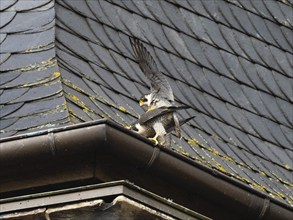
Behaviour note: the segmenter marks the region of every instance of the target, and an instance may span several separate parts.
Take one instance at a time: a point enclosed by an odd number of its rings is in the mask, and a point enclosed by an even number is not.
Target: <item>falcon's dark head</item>
[[[139,101],[139,105],[141,106],[145,106],[149,107],[151,104],[152,100],[151,96],[152,98],[152,94],[149,94],[142,96]]]

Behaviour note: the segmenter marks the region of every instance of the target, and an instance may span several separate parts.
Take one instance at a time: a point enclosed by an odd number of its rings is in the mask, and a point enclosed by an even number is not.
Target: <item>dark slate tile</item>
[[[230,9],[229,4],[219,4],[218,7],[219,13],[220,11],[220,16],[224,18],[225,19],[225,23],[228,24],[229,27],[233,27],[232,28],[242,32],[244,31],[237,20],[232,12],[231,7]]]
[[[273,94],[280,97],[284,97],[281,90],[280,91],[277,81],[274,79],[278,79],[281,80],[285,78],[284,76],[270,70],[261,66],[257,65],[256,64],[256,69],[258,76],[259,80],[259,82],[260,80],[267,89],[265,90],[270,92],[269,93]],[[275,78],[274,76],[275,74]]]
[[[185,96],[188,101],[189,105],[190,105],[194,107],[196,107],[196,109],[200,109],[202,110],[204,109],[203,105],[199,102],[196,96],[202,94],[202,92],[196,90],[195,88],[191,89],[187,88],[185,84],[181,83],[178,83],[178,87],[182,92]],[[195,93],[199,92],[198,93],[198,94]],[[194,92],[191,91],[193,90]]]
[[[110,51],[111,55],[115,61],[116,63],[120,68],[120,73],[125,77],[126,77],[134,82],[137,82],[135,70],[133,70],[132,66],[130,64],[131,61],[122,56],[121,55],[114,52]]]
[[[251,23],[254,27],[257,33],[256,35],[258,35],[266,42],[268,42],[276,46],[277,45],[278,45],[270,33],[270,32],[267,27],[265,23],[263,18],[259,16],[254,14],[254,13],[247,12],[248,18],[249,18]],[[250,2],[248,1],[241,1],[244,2]]]
[[[27,87],[34,85],[39,85],[37,84],[45,83],[50,81],[54,78],[56,78],[55,72],[57,72],[57,68],[56,67],[54,72],[54,69],[52,68],[41,71],[30,71],[21,73],[18,77],[14,79],[9,82],[5,83],[4,85],[0,86],[0,88]],[[1,79],[3,78],[1,77],[0,77]]]
[[[4,54],[0,53],[0,64],[4,63],[8,60],[11,55],[10,53],[6,53]]]
[[[0,104],[4,104],[9,103],[14,100],[20,97],[28,92],[29,88],[15,88],[17,89],[12,89],[4,90],[4,91],[1,95]]]
[[[211,18],[209,14],[206,10],[202,2],[203,1],[187,1],[187,4],[190,5],[186,8],[196,13],[197,14],[203,15],[205,17]]]
[[[47,1],[49,2],[39,7],[33,9],[30,11],[44,11],[49,9],[55,7],[55,1],[51,0],[49,1]]]
[[[226,106],[226,103],[221,100],[218,99],[211,96],[208,96],[206,97],[209,103],[209,104],[213,109],[216,113],[215,117],[221,120],[225,123],[231,125],[235,125],[235,122],[229,113]]]
[[[1,46],[2,44],[6,39],[8,35],[3,33],[0,33],[0,42]]]
[[[256,70],[256,66],[258,66],[258,64],[254,64],[250,62],[245,59],[241,58],[239,58],[240,63],[247,77],[250,81],[249,85],[252,84],[253,86],[254,87],[258,89],[268,91],[267,88],[260,79],[258,75],[259,75],[257,71]]]
[[[47,97],[53,96],[61,92],[62,90],[62,85],[60,81],[58,80],[38,86],[29,88],[27,92],[19,97],[10,101],[12,103],[23,102],[41,99]]]
[[[249,101],[249,103],[252,107],[254,110],[253,112],[251,108],[250,107],[250,111],[259,115],[270,115],[267,109],[264,105],[260,95],[261,93],[260,91],[256,90],[253,89],[249,87],[243,86],[242,89],[243,93]]]
[[[203,68],[196,68],[197,65],[188,61],[186,61],[187,67],[190,73],[194,79],[196,83],[197,84],[193,85],[194,87],[199,88],[209,94],[213,94],[214,91],[210,84],[206,75],[206,73],[210,73],[209,72],[207,69]],[[196,71],[197,70],[199,71]]]
[[[145,4],[147,8],[153,16],[158,22],[159,23],[164,24],[170,27],[175,28],[169,19],[164,12],[162,6],[158,0],[153,0],[155,1],[145,1]]]
[[[1,117],[0,130],[5,130],[3,129],[7,130],[7,128],[15,123],[18,119],[19,118],[15,118],[3,119]]]
[[[185,60],[180,58],[176,56],[170,55],[170,64],[172,64],[173,68],[171,69],[173,69],[175,73],[173,76],[174,78],[178,78],[179,79],[185,83],[191,86],[195,86],[196,88],[196,84],[187,67],[185,63]],[[199,66],[195,65],[194,71],[196,74],[197,70],[201,70]],[[161,61],[161,56],[160,59]],[[166,66],[168,66],[167,64]]]
[[[214,95],[227,102],[229,102],[235,104],[233,99],[231,98],[230,91],[228,92],[225,87],[224,84],[226,83],[224,82],[230,79],[225,78],[222,76],[220,76],[204,68],[204,70],[203,68],[206,77],[209,82],[209,83],[214,91],[213,95]]]
[[[258,134],[258,135],[261,139],[265,139],[271,142],[275,143],[275,141],[267,127],[263,120],[267,120],[265,119],[264,119],[257,115],[253,114],[249,112],[244,112],[250,124]]]
[[[267,147],[266,151],[270,151],[271,154],[275,154],[273,155],[278,159],[272,161],[279,161],[279,165],[283,167],[286,165],[288,165],[292,168],[293,163],[292,158],[287,152],[289,152],[289,150],[287,150],[287,151],[270,143],[266,142],[266,147]],[[292,154],[293,152],[291,151],[290,153]]]
[[[277,1],[264,1],[264,4],[267,9],[275,20],[276,21],[281,24],[286,25],[287,23],[286,21],[287,19],[283,14],[281,10],[280,9],[279,5]],[[292,12],[288,14],[290,14],[293,12],[291,11]]]
[[[284,27],[279,27],[281,28],[281,32],[282,32],[284,36],[287,41],[287,43],[292,47],[290,48],[282,48],[282,49],[287,51],[291,53],[293,52],[293,41],[292,36],[293,32],[292,29],[291,29]]]
[[[292,69],[288,60],[293,60],[293,58],[292,54],[287,53],[287,55],[282,51],[277,48],[273,47],[269,47],[269,48],[273,55],[273,57],[277,62],[278,67],[277,70],[278,70],[284,75],[286,75],[290,77],[293,77],[293,73]]]
[[[275,40],[278,45],[282,48],[291,48],[291,47],[288,43],[287,39],[286,38],[282,32],[279,26],[279,25],[276,24],[267,20],[264,20],[266,25],[272,36]],[[292,48],[290,51],[292,52]]]
[[[149,10],[147,6],[146,8],[146,3],[143,1],[131,1],[137,8],[140,13],[141,14],[145,17],[146,17],[150,19],[155,20],[155,18]],[[126,1],[128,2],[130,1]],[[128,4],[130,3],[126,3]]]
[[[236,54],[242,56],[240,57],[248,58],[248,57],[244,51],[239,45],[238,42],[235,37],[235,30],[233,30],[225,26],[221,25],[219,25],[219,26],[221,33],[229,46],[234,53],[233,54]],[[230,57],[231,55],[231,54],[229,55]]]
[[[219,12],[219,5],[223,5],[225,5],[227,7],[225,2],[223,1],[219,4],[219,2],[215,1],[211,1],[209,2],[200,0],[203,7],[209,15],[209,17],[218,22],[227,24],[225,20],[221,15]]]
[[[163,30],[163,26],[160,24],[151,20],[147,19],[146,21],[150,29],[150,31],[154,36],[159,43],[160,47],[161,48],[165,49],[169,52],[176,54],[176,53],[172,46],[168,40],[166,36],[164,31]],[[170,30],[169,28],[168,30]]]
[[[73,107],[75,109],[70,109],[69,112],[84,121],[88,121],[95,120],[99,119],[102,113],[100,109],[95,104],[95,98],[93,97],[89,98],[89,97],[90,96],[80,92],[74,88],[68,86],[64,86],[64,91],[66,99],[67,100],[74,104],[75,108]]]
[[[8,1],[2,1],[0,5],[0,11],[3,11],[8,8],[15,4],[17,1],[18,0],[10,0]]]
[[[135,14],[133,14],[133,18],[136,22],[137,29],[137,32],[140,32],[134,35],[136,36],[142,36],[142,39],[144,39],[150,44],[152,44],[158,47],[160,47],[160,45],[158,41],[152,32],[150,26],[149,28],[149,23],[147,22],[145,18]],[[126,42],[130,41],[128,40],[128,38]]]
[[[129,55],[132,54],[132,50],[130,46],[129,37],[129,36],[121,32],[116,32],[118,31],[112,28],[109,28],[105,26],[104,25],[105,29],[105,33],[106,32],[109,39],[115,46],[117,48],[114,50],[120,53]]]
[[[89,63],[91,68],[92,68],[93,73],[90,73],[90,75],[87,72],[86,74],[87,78],[96,83],[101,84],[108,87],[109,88],[111,88],[111,84],[108,82],[112,82],[107,78],[104,77],[110,77],[111,74],[105,69],[100,67],[100,66],[90,63]],[[97,76],[96,78],[92,78],[95,76],[94,75],[98,75]],[[90,76],[91,77],[89,79],[88,76]],[[93,75],[93,77],[91,76]]]
[[[108,96],[108,91],[109,89],[105,87],[85,79],[84,78],[85,83],[96,93],[93,96],[94,100],[96,100],[96,102],[102,102],[110,106],[116,105],[115,104],[113,100],[112,97]]]
[[[217,49],[211,46],[202,44],[201,45],[204,52],[204,54],[209,62],[214,68],[216,71],[217,72],[230,78],[234,78],[228,70],[224,62],[223,63],[223,58]]]
[[[240,84],[251,85],[251,81],[247,76],[240,62],[239,61],[239,56],[236,56],[227,52],[219,50],[220,54],[223,58],[223,61],[231,75],[232,75],[232,79],[231,80],[235,81]],[[251,62],[250,65],[252,65]]]
[[[102,62],[98,64],[104,67],[112,72],[116,72],[117,73],[121,72],[120,68],[115,61],[111,55],[110,51],[109,51],[105,48],[98,45],[97,44],[89,43],[89,44],[93,51],[100,60]]]
[[[281,129],[286,139],[291,145],[287,146],[286,145],[286,149],[290,149],[293,150],[293,145],[292,132],[292,128],[286,126],[280,125],[280,129]]]
[[[128,34],[138,37],[136,38],[144,39],[144,37],[143,33],[139,27],[137,22],[135,19],[134,14],[129,12],[130,11],[124,10],[117,10],[117,13],[120,18],[121,22],[124,24],[125,28],[124,34],[125,33],[130,33]]]
[[[182,35],[184,42],[189,51],[193,57],[193,59],[189,61],[191,61],[191,63],[194,59],[196,63],[202,66],[204,66],[210,69],[215,70],[214,68],[207,59],[205,55],[205,51],[204,48],[207,47],[206,44],[205,44],[194,39],[186,35]]]
[[[119,84],[119,83],[115,78],[113,74],[115,73],[108,71],[104,70],[104,71],[97,72],[104,81],[109,87],[114,89],[115,91],[119,91],[124,93],[125,95],[126,93],[125,89]],[[92,63],[91,66],[93,66]]]
[[[208,94],[207,96],[207,94],[197,90],[193,88],[190,88],[191,93],[192,91],[193,96],[190,96],[196,98],[191,100],[193,101],[190,103],[194,108],[200,110],[198,111],[205,113],[205,114],[209,114],[212,116],[210,117],[215,117],[216,113],[214,110],[207,101]]]
[[[171,22],[175,28],[181,32],[183,32],[186,34],[192,34],[192,33],[187,27],[180,9],[174,5],[168,2],[164,1],[158,1],[158,2],[162,9],[165,15]]]
[[[119,75],[117,75],[115,76],[118,82],[120,82],[121,86],[124,87],[125,91],[127,91],[127,93],[122,95],[124,95],[137,99],[137,100],[141,98],[142,95],[136,86],[136,84],[132,81],[131,80],[126,78],[127,77],[123,77]]]
[[[123,4],[123,7],[126,8],[126,9],[139,14],[143,14],[141,12],[136,5],[134,1],[126,1],[112,0],[112,2],[115,2],[113,3],[120,5],[118,4]]]
[[[282,13],[285,17],[285,19],[283,23],[285,25],[289,27],[293,27],[293,20],[292,9],[291,7],[287,5],[282,3],[283,2],[277,2],[278,5]],[[293,3],[292,1],[291,5]]]
[[[68,115],[67,111],[62,111],[58,112],[52,112],[54,113],[48,112],[47,114],[45,113],[41,115],[35,116],[36,115],[21,118],[18,120],[12,125],[7,128],[8,132],[10,130],[19,130],[17,131],[31,129],[41,126],[51,127],[55,125],[54,121],[55,122],[61,119],[65,119],[69,116]]]
[[[19,1],[11,7],[10,6],[9,10],[18,11],[26,11],[39,8],[40,7],[47,4],[51,1],[53,0],[37,0],[39,1],[35,1],[27,2]]]
[[[61,72],[65,69],[70,69],[70,72],[76,74],[80,76],[83,76],[88,79],[91,80],[101,83],[103,83],[103,81],[96,73],[89,64],[89,63],[83,60],[64,52],[60,50],[58,51],[59,61],[59,65],[62,70]]]
[[[201,21],[207,18],[202,17],[199,17],[198,15],[191,12],[185,9],[182,9],[180,10],[187,26],[192,32],[192,35],[199,39],[199,38],[204,41],[211,44],[213,43],[212,41],[207,34],[203,26]]]
[[[274,121],[281,124],[288,126],[290,126],[290,122],[287,121],[284,115],[279,106],[279,103],[281,102],[277,102],[277,99],[279,98],[276,98],[268,94],[264,93],[260,93],[260,98],[261,98],[264,105],[265,105],[268,110],[270,114],[268,117]]]
[[[72,11],[68,10],[65,8],[61,8],[62,6],[56,8],[57,19],[62,21],[64,25],[65,25],[75,33],[81,38],[84,38],[91,41],[99,43],[97,40],[97,39],[89,27],[89,26],[85,18],[79,15]]]
[[[252,138],[257,139],[253,136],[248,134],[249,133],[255,133],[254,129],[252,128],[249,130],[243,130],[233,129],[233,132],[235,136],[239,142],[240,143],[238,147],[240,148],[238,149],[243,149],[255,155],[257,155],[263,157],[263,153],[261,150],[261,148],[255,145],[256,143],[250,139]],[[238,151],[236,148],[235,151]]]
[[[230,8],[231,6],[232,15],[233,13],[234,17],[239,24],[245,32],[257,38],[260,38],[259,35],[255,34],[256,32],[256,30],[252,24],[253,21],[250,20],[247,14],[246,10],[241,9],[238,7],[232,6],[231,4]]]
[[[197,125],[206,132],[210,134],[210,136],[214,138],[215,139],[225,140],[227,141],[229,139],[226,134],[227,133],[224,133],[222,128],[220,128],[216,122],[212,119],[209,117],[205,115],[200,116],[202,117],[197,117],[194,119],[196,124]],[[218,142],[217,140],[216,142]]]
[[[16,12],[14,11],[3,11],[5,12],[1,12],[0,17],[1,21],[0,25],[1,31],[2,33],[2,28],[3,28],[8,24],[15,18],[16,14]]]
[[[18,117],[26,117],[32,115],[39,114],[55,110],[56,109],[65,109],[65,100],[63,96],[56,97],[56,96],[52,99],[53,98],[39,100],[39,101],[24,103],[21,108],[18,109],[12,113],[6,116],[7,118]],[[15,105],[19,104],[23,104],[21,103],[16,103]]]
[[[92,95],[94,94],[92,90],[88,87],[84,81],[83,77],[75,74],[70,71],[69,73],[68,71],[64,69],[62,70],[62,74],[63,84],[64,84],[72,88],[73,88],[81,93],[88,94],[88,95]]]
[[[84,40],[72,34],[61,29],[57,29],[56,34],[57,38],[61,44],[62,44],[72,51],[72,52],[80,57],[85,58],[83,59],[89,60],[95,63],[98,63],[96,55],[94,53],[90,47],[87,41]]]
[[[101,6],[99,1],[86,0],[86,3],[93,14],[97,20],[105,24],[110,25],[111,25],[111,23],[107,17],[104,12],[105,12]]]
[[[106,47],[115,50],[116,48],[113,43],[110,39],[108,35],[106,34],[105,30],[106,26],[99,22],[95,21],[91,19],[87,19],[87,23],[88,23],[90,28],[93,32],[100,43],[104,45]]]
[[[7,37],[5,41],[1,45],[1,52],[7,52],[11,53],[23,51],[27,51],[40,48],[40,49],[45,46],[53,42],[54,40],[54,29],[50,29],[48,30],[43,32],[31,34],[12,34]]]
[[[23,106],[23,103],[15,103],[17,104],[13,104],[3,105],[0,109],[1,121],[4,117],[8,116],[6,117],[11,117],[11,114],[16,111]]]
[[[200,19],[203,26],[210,39],[212,40],[214,45],[217,45],[215,46],[221,48],[224,50],[231,52],[233,52],[230,48],[230,46],[228,45],[223,37],[223,36],[220,31],[218,23],[216,23],[208,19],[203,18],[201,19]]]
[[[175,57],[179,59],[177,60],[183,60],[173,55],[165,52],[164,50],[159,50],[161,49],[154,48],[154,50],[150,50],[150,52],[153,56],[154,60],[156,60],[157,65],[161,72],[165,72],[166,74],[178,79],[180,77],[174,66],[175,64],[171,61],[171,57]]]
[[[274,20],[267,9],[263,1],[259,1],[249,0],[252,5],[256,11],[257,11],[259,15],[264,17],[270,20]]]
[[[256,51],[256,52],[259,56],[265,65],[271,69],[274,69],[278,71],[282,72],[282,69],[280,68],[267,44],[265,44],[260,41],[256,40],[252,38],[251,37],[251,41],[253,46]]]
[[[64,0],[63,2],[69,7],[75,11],[79,14],[81,14],[85,17],[91,18],[92,19],[96,19],[94,15],[88,5],[86,1],[72,1]]]
[[[1,30],[2,33],[13,33],[25,31],[38,29],[42,26],[46,25],[54,20],[54,15],[55,11],[54,8],[45,11],[35,12],[27,12],[17,13],[15,17],[11,23],[3,28]],[[39,19],[34,19],[37,17]]]
[[[247,119],[243,113],[245,110],[233,107],[234,106],[228,105],[228,109],[231,115],[234,119],[236,122],[238,126],[241,131],[242,132],[249,131],[251,133],[255,134],[255,132],[253,128],[251,126],[247,120]],[[250,141],[246,141],[242,144],[249,144]],[[242,134],[245,135],[247,134]],[[242,139],[241,137],[240,139]]]
[[[286,119],[288,123],[289,125],[290,123],[290,127],[292,126],[293,122],[293,112],[291,111],[292,109],[292,104],[291,104],[288,102],[284,101],[280,99],[276,99],[277,105],[280,109],[283,115]]]
[[[11,55],[7,61],[1,65],[1,67],[2,71],[13,70],[26,67],[32,67],[30,68],[37,67],[37,65],[40,65],[41,67],[42,63],[41,62],[47,61],[51,58],[55,56],[55,50],[53,49],[52,49],[45,51],[41,51],[33,53],[23,54],[15,54]]]
[[[120,8],[122,7],[116,6],[106,1],[100,1],[99,3],[102,10],[104,12],[103,15],[105,15],[108,21],[110,21],[112,27],[114,27],[121,30],[122,31],[126,31],[126,28],[121,21],[121,18],[118,16],[109,16],[112,15],[118,15],[118,10],[124,10]]]
[[[259,63],[263,65],[265,64],[261,61],[261,60],[259,56],[256,52],[252,44],[251,39],[252,38],[246,37],[248,36],[242,34],[238,32],[234,32],[235,36],[235,38],[237,41],[242,50],[243,50],[248,58],[253,62]]]
[[[0,84],[1,86],[13,80],[18,77],[20,77],[18,76],[22,73],[20,72],[16,72],[17,71],[13,72],[10,72],[0,73]]]

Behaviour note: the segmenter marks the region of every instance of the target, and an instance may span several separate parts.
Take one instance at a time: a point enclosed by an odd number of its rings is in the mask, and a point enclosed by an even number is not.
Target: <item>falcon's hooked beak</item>
[[[139,101],[139,105],[142,106],[147,105],[147,99],[144,97],[142,97]]]

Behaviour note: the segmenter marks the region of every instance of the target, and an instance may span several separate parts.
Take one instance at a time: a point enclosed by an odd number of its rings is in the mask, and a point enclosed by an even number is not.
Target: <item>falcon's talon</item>
[[[150,108],[145,112],[148,112],[154,110],[156,108]]]
[[[158,145],[159,143],[156,137],[152,137],[154,138],[147,138],[155,143],[154,144],[154,145]]]

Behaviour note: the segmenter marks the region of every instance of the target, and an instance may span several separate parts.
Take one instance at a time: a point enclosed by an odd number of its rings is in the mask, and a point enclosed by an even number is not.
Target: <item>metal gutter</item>
[[[0,193],[4,193],[36,187],[65,183],[75,181],[82,181],[92,179],[96,179],[104,182],[123,179],[127,179],[136,184],[163,197],[174,199],[177,203],[216,219],[291,219],[293,212],[290,206],[268,197],[260,192],[255,190],[220,173],[198,164],[194,161],[169,149],[155,147],[145,139],[109,121],[103,120],[54,129],[0,140]]]

